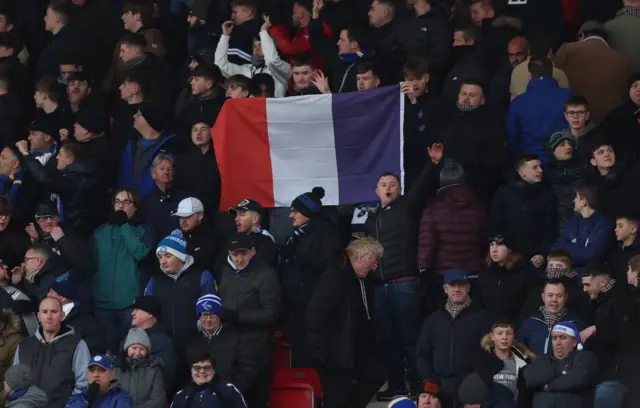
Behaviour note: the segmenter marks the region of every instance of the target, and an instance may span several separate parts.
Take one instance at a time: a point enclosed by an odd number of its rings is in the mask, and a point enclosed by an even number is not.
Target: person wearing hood
[[[162,371],[162,362],[150,355],[151,345],[150,339],[144,330],[135,327],[130,329],[125,339],[123,349],[119,354],[119,358],[114,363],[114,369],[115,377],[120,381],[120,386],[130,394],[133,400],[133,408],[166,408],[166,393]]]
[[[248,408],[243,396],[233,384],[224,382],[217,374],[217,361],[205,350],[195,350],[190,350],[188,361],[191,375],[191,381],[187,386],[175,394],[171,407],[176,408]]]
[[[58,204],[60,214],[66,225],[82,236],[89,236],[95,230],[97,214],[95,214],[96,201],[99,196],[98,192],[100,185],[98,176],[92,163],[84,160],[82,147],[76,142],[68,141],[61,146],[56,158],[57,164],[56,168],[46,167],[29,154],[27,141],[20,141],[15,145],[23,155],[25,166],[37,182],[41,183],[48,192],[57,194],[59,198]]]
[[[168,122],[167,115],[163,106],[152,102],[143,102],[134,116],[133,126],[139,134],[136,138],[129,140],[121,155],[119,172],[118,187],[125,188],[134,188],[140,197],[144,197],[154,190],[155,183],[152,174],[152,164],[157,156],[162,153],[167,154],[177,154],[176,136],[164,130]]]
[[[0,381],[4,381],[6,377],[6,370],[12,365],[15,353],[19,343],[22,339],[21,331],[22,323],[20,316],[12,311],[11,309],[0,309]],[[0,389],[0,404],[3,404],[6,394]]]
[[[197,320],[197,316],[193,306],[202,295],[209,294],[217,294],[216,282],[212,275],[209,271],[195,265],[193,256],[187,254],[187,243],[181,230],[174,230],[170,235],[166,237],[158,244],[156,252],[161,272],[150,279],[145,289],[144,296],[154,296],[161,304],[161,315],[158,321],[170,335],[177,350],[184,350],[188,340],[197,332],[193,322]]]
[[[490,240],[489,247],[489,254],[487,258],[487,269],[479,273],[479,292],[476,298],[494,318],[506,318],[511,321],[515,321],[523,307],[528,295],[535,285],[535,278],[521,254],[512,249],[512,243],[509,238],[496,233]]]
[[[452,104],[458,100],[460,88],[464,81],[472,78],[478,82],[488,84],[491,78],[488,57],[485,50],[479,46],[482,37],[479,28],[474,25],[466,26],[454,30],[453,37],[453,66],[447,75],[442,93],[442,99],[445,104]]]
[[[630,209],[625,212],[621,212],[616,216],[615,233],[617,244],[608,254],[607,259],[607,263],[612,269],[613,277],[619,280],[623,280],[628,268],[630,259],[637,255],[640,255],[640,240],[638,240],[638,233],[640,226],[640,217],[635,210]]]
[[[96,272],[93,278],[93,301],[96,308],[97,316],[105,327],[111,327],[107,332],[106,345],[108,350],[116,351],[130,326],[132,307],[140,291],[140,278],[141,272],[139,264],[151,250],[153,245],[153,238],[148,230],[142,222],[139,212],[140,201],[136,193],[129,189],[120,189],[115,192],[113,200],[113,208],[106,223],[99,227],[95,232],[92,239],[92,247],[97,266]]]
[[[232,383],[244,395],[251,387],[258,378],[258,371],[260,367],[260,361],[264,359],[264,348],[256,348],[255,340],[244,335],[242,330],[230,324],[223,323],[221,319],[223,309],[220,297],[213,295],[204,295],[197,301],[196,308],[199,318],[197,324],[199,332],[191,341],[188,346],[190,350],[207,350],[216,362],[216,373],[224,383]]]
[[[569,125],[568,129],[562,130],[563,138],[571,137],[573,140],[574,149],[576,158],[582,163],[587,163],[591,157],[591,144],[598,138],[602,136],[602,130],[591,119],[590,104],[584,97],[577,95],[570,98],[565,102],[564,109],[565,118]],[[551,139],[548,143],[551,144]]]
[[[572,218],[575,212],[574,206],[575,194],[576,189],[587,183],[589,176],[589,171],[587,159],[579,158],[579,153],[576,149],[577,142],[569,131],[554,132],[550,137],[547,144],[552,154],[550,162],[543,166],[543,171],[547,182],[551,187],[555,195],[558,216],[557,231],[561,233],[567,221]]]
[[[557,234],[557,211],[555,199],[553,192],[548,186],[542,183],[543,171],[539,157],[531,154],[524,154],[517,157],[515,161],[516,179],[498,188],[494,196],[490,214],[490,223],[491,231],[498,231],[513,238],[512,249],[522,254],[526,263],[530,263],[537,268],[543,268],[545,261],[545,257],[554,241]]]
[[[71,327],[63,324],[64,316],[61,303],[58,299],[47,297],[40,302],[38,314],[38,319],[41,325],[35,335],[23,339],[18,347],[14,358],[13,365],[23,364],[29,366],[34,375],[33,384],[45,392],[49,399],[48,408],[63,408],[71,394],[80,394],[88,387],[87,367],[91,358],[86,342],[75,334],[75,330]]]
[[[475,274],[483,269],[486,249],[486,238],[488,234],[486,210],[473,193],[472,189],[465,183],[465,173],[462,166],[454,162],[446,165],[440,172],[440,188],[435,197],[428,202],[422,214],[420,221],[418,237],[417,265],[419,270],[424,270],[428,279],[433,280],[433,285],[428,285],[428,291],[431,286],[433,293],[426,298],[431,299],[428,309],[434,311],[438,309],[444,300],[444,295],[441,289],[443,274],[450,269],[461,269],[471,271]]]
[[[574,200],[574,211],[578,214],[567,221],[555,244],[551,248],[551,250],[566,250],[570,255],[573,266],[580,272],[589,262],[602,260],[606,255],[612,240],[613,226],[611,220],[598,211],[597,190],[592,186],[582,186],[577,188]]]
[[[242,332],[245,339],[251,339],[254,349],[252,353],[257,360],[258,379],[264,379],[268,378],[269,359],[270,329],[276,323],[279,316],[281,304],[281,289],[277,272],[267,264],[256,257],[256,249],[251,237],[244,233],[237,233],[229,238],[228,249],[229,254],[227,263],[223,269],[219,288],[219,292],[223,300],[221,315],[222,322]],[[257,381],[252,384],[251,391],[244,393],[246,398],[258,406],[263,406],[268,398],[268,381]]]
[[[4,407],[15,408],[48,408],[48,399],[46,393],[41,389],[34,385],[31,373],[29,366],[23,364],[19,364],[8,368],[4,377]]]
[[[338,229],[323,213],[322,199],[325,193],[323,187],[314,187],[311,192],[304,193],[294,199],[291,205],[289,217],[293,226],[293,235],[289,237],[285,245],[280,247],[282,259],[279,270],[283,297],[283,304],[287,317],[285,329],[292,348],[293,367],[309,367],[308,351],[302,327],[306,308],[325,270],[341,252]]]
[[[237,205],[229,209],[230,213],[235,215],[235,223],[238,233],[243,233],[250,236],[255,246],[257,257],[261,259],[274,269],[277,268],[278,260],[278,252],[274,237],[265,229],[261,227],[262,215],[265,209],[257,202],[249,198],[241,200]]]
[[[142,208],[148,230],[152,232],[156,243],[161,239],[166,236],[179,227],[180,223],[178,218],[174,216],[178,207],[180,202],[186,198],[186,193],[178,189],[173,189],[175,171],[174,166],[175,161],[174,156],[163,153],[158,153],[154,158],[151,164],[151,176],[155,184],[151,191],[146,195],[142,197]]]
[[[527,389],[534,393],[533,398],[532,408],[580,408],[593,406],[593,392],[598,379],[598,359],[594,353],[583,349],[580,332],[572,322],[562,321],[554,325],[551,334],[553,345],[553,355],[539,355],[535,362],[524,370],[524,377]]]
[[[503,116],[486,102],[486,85],[475,79],[462,77],[456,90],[455,104],[451,103],[434,120],[432,136],[428,143],[441,143],[445,148],[444,159],[452,159],[464,169],[468,184],[482,204],[487,207],[490,205],[492,195],[502,181],[504,169],[507,163],[507,151],[504,145],[505,136]]]
[[[259,73],[265,73],[271,75],[275,82],[275,97],[284,97],[292,74],[291,65],[287,62],[281,59],[277,51],[274,41],[267,31],[271,28],[270,16],[263,16],[264,21],[258,37],[254,39],[253,48],[253,52],[250,64],[237,65],[229,62],[227,54],[232,31],[234,26],[231,21],[224,23],[222,27],[223,34],[220,38],[215,53],[216,63],[225,77],[240,74],[250,78]]]
[[[88,387],[81,393],[73,394],[68,400],[64,408],[106,408],[111,407],[134,408],[132,396],[122,387],[116,377],[113,367],[113,363],[109,357],[105,355],[95,355],[89,362],[87,369]]]
[[[621,105],[611,110],[603,120],[600,126],[605,134],[612,139],[613,145],[616,150],[629,156],[627,159],[635,163],[640,160],[640,127],[640,72],[630,76],[627,84],[628,96]]]
[[[92,305],[80,301],[81,293],[80,284],[68,278],[63,280],[59,279],[52,284],[47,296],[53,298],[57,299],[61,302],[64,315],[64,322],[75,330],[75,334],[84,340],[91,354],[103,353],[106,351],[104,331],[104,327],[112,328],[109,326],[102,326],[97,320],[94,314]]]
[[[333,93],[353,92],[357,91],[356,74],[356,63],[369,54],[369,50],[365,46],[366,36],[363,30],[359,27],[355,25],[341,30],[337,44],[338,46],[338,54],[331,42],[325,39],[323,23],[320,19],[320,13],[324,6],[324,0],[314,0],[312,14],[312,18],[309,24],[309,41],[314,52],[318,54],[326,64],[326,68],[329,72],[332,79],[330,88]]]

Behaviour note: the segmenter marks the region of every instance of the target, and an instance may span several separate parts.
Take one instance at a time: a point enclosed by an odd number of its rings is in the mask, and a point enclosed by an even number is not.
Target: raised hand
[[[222,31],[224,35],[229,36],[231,35],[234,27],[234,25],[233,21],[229,20],[227,21],[225,21],[222,25]]]

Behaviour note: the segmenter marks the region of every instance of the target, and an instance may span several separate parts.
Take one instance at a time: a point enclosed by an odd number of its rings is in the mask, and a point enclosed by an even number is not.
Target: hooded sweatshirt
[[[6,397],[4,407],[9,408],[46,408],[48,405],[48,399],[46,393],[36,386],[32,386],[25,390],[18,390]]]

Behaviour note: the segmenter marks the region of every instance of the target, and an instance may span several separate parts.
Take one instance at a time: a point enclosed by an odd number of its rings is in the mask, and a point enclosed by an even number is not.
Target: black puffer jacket
[[[544,166],[544,173],[546,181],[549,183],[555,195],[558,215],[558,231],[561,231],[566,221],[574,215],[574,200],[577,188],[587,183],[589,172],[586,164],[577,159],[565,161],[557,161],[554,156],[549,156],[552,157],[550,162]]]
[[[545,256],[557,237],[557,213],[555,199],[553,192],[549,187],[541,183],[534,184],[526,183],[520,179],[508,183],[498,188],[494,197],[490,215],[490,226],[493,233],[501,233],[514,237],[513,249],[523,254],[526,259],[539,254]]]
[[[504,267],[492,262],[490,266],[479,275],[480,291],[479,299],[486,310],[491,314],[493,318],[506,317],[512,321],[515,321],[523,308],[528,295],[535,284],[535,279],[532,271],[528,270],[526,266],[523,262],[519,262],[508,269]]]
[[[366,222],[367,235],[376,238],[385,250],[375,277],[379,284],[403,277],[417,276],[418,272],[416,264],[417,258],[417,240],[419,213],[423,206],[427,192],[434,187],[434,183],[430,176],[439,173],[439,166],[433,166],[430,162],[424,168],[408,194],[401,196],[385,207],[379,207],[375,213],[369,215]]]

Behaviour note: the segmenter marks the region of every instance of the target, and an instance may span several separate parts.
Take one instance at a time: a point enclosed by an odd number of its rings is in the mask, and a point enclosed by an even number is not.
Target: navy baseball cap
[[[451,284],[455,282],[460,282],[464,284],[468,284],[469,283],[467,274],[465,271],[457,269],[453,269],[446,272],[445,271],[444,279],[444,283],[447,284]]]
[[[105,369],[106,370],[112,370],[113,368],[113,364],[111,360],[108,356],[104,355],[96,355],[90,360],[88,366],[86,367],[90,367],[96,365],[101,367]]]

